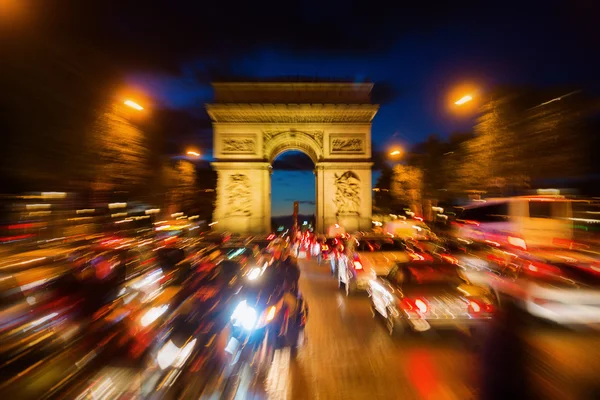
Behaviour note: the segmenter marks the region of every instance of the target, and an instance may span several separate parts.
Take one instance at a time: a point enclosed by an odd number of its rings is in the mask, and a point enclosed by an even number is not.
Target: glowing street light
[[[462,105],[468,102],[473,100],[472,96],[468,95],[466,95],[453,103],[456,105]]]
[[[123,103],[128,106],[139,111],[140,111],[144,109],[142,106],[135,102],[131,100],[127,100]]]
[[[400,158],[404,154],[404,150],[402,147],[398,146],[395,146],[391,148],[388,154],[390,158],[396,159]]]
[[[200,153],[195,151],[190,151],[192,150],[188,151],[187,150],[186,154],[192,156],[196,157],[200,157]]]

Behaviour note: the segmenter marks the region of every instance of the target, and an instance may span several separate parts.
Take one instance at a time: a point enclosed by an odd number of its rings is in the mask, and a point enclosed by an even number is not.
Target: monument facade
[[[371,229],[372,186],[371,181],[371,124],[379,106],[371,103],[372,84],[364,83],[214,83],[215,101],[205,107],[213,122],[214,156],[216,160],[212,165],[218,176],[214,218],[216,230],[240,233],[267,233],[271,231],[271,167],[275,159],[284,152],[291,150],[303,151],[315,163],[316,189],[316,231],[324,233],[330,225],[338,223],[349,232]]]

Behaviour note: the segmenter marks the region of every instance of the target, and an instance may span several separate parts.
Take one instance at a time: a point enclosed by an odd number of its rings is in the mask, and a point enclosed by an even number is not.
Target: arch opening
[[[304,229],[315,228],[316,219],[316,178],[314,174],[315,163],[312,156],[302,149],[281,149],[274,157],[272,163],[271,186],[271,215],[273,232],[283,229],[291,229],[293,225],[294,202],[298,201],[299,205],[298,226]]]

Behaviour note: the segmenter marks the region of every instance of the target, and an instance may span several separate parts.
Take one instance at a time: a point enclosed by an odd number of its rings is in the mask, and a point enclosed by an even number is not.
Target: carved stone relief
[[[243,174],[234,174],[230,176],[225,189],[227,196],[227,209],[225,210],[225,214],[239,216],[252,216],[251,206],[252,204],[251,191],[251,184],[248,176]]]
[[[322,130],[297,131],[293,130],[292,131],[286,130],[282,131],[278,130],[263,130],[264,140],[263,142],[265,147],[270,140],[282,134],[288,133],[295,134],[306,134],[311,137],[317,142],[319,146],[323,147],[323,138],[324,134]]]
[[[364,139],[359,137],[351,138],[343,138],[331,138],[331,153],[362,153],[365,151],[364,146]]]
[[[337,215],[360,215],[360,179],[353,171],[348,171],[339,176],[335,173],[334,177],[335,179],[334,183],[336,187],[336,192],[334,202],[337,208]]]
[[[222,153],[242,153],[253,154],[255,151],[255,142],[253,138],[235,138],[223,138],[222,143]]]

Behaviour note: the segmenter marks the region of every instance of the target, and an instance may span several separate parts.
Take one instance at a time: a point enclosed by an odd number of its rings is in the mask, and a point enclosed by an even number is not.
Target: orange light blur
[[[402,156],[404,154],[404,150],[402,148],[396,147],[395,147],[389,152],[389,156],[394,158],[398,158]]]
[[[192,150],[188,151],[187,150],[186,154],[191,156],[198,157],[200,156],[200,153],[195,151],[190,151]]]
[[[473,98],[473,97],[469,95],[466,95],[464,96],[458,100],[453,103],[457,105],[462,105],[474,99]]]
[[[142,106],[135,102],[131,100],[127,100],[123,103],[128,106],[139,111],[140,111],[144,109]]]

